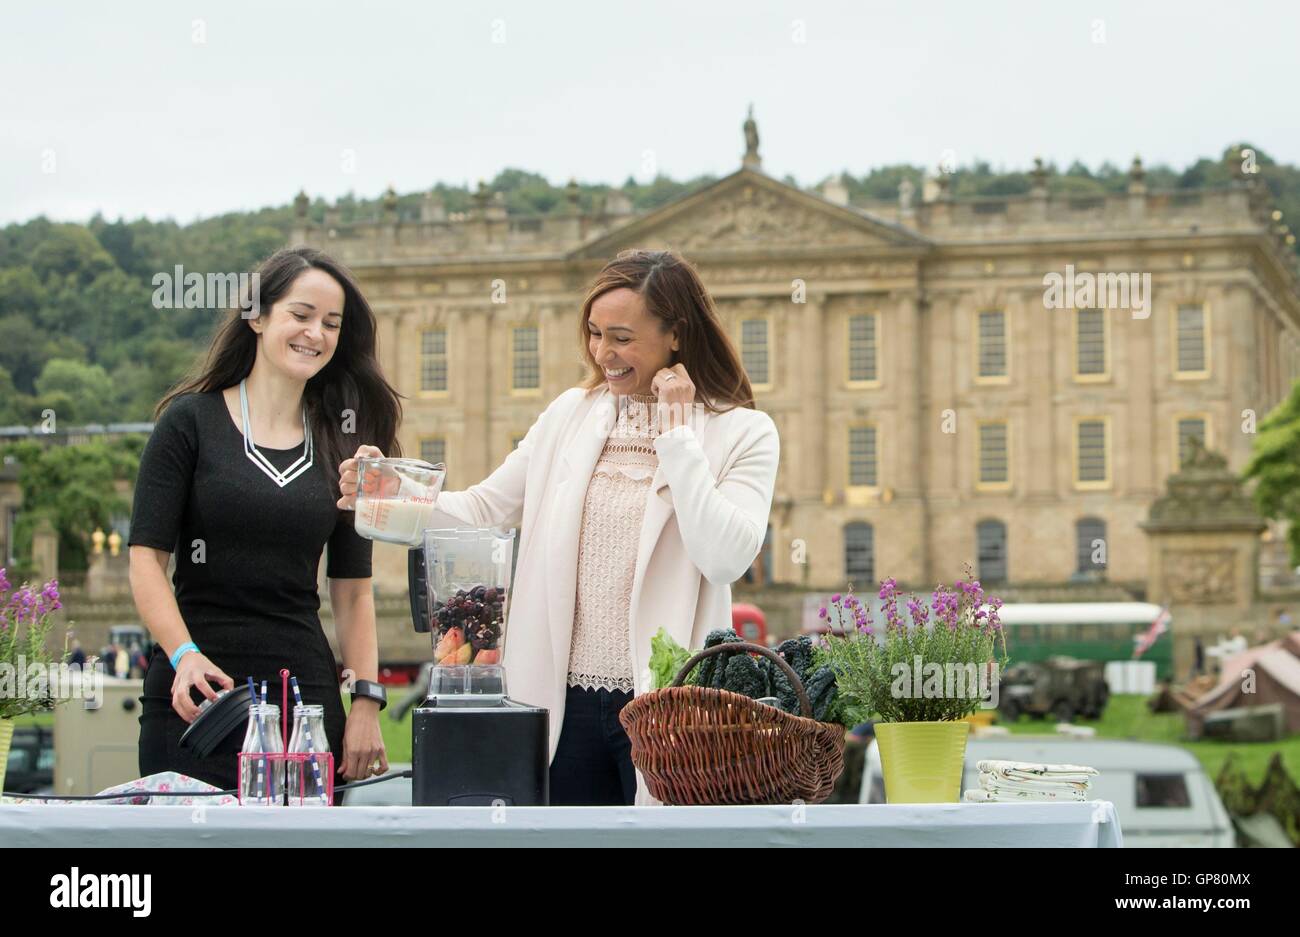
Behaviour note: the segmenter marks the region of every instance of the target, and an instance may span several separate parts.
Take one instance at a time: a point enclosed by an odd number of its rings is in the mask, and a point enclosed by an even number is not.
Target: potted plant
[[[46,649],[46,641],[51,624],[50,614],[61,607],[56,580],[49,581],[38,592],[25,584],[12,592],[4,567],[0,569],[0,790],[2,790],[16,718],[53,709],[55,698],[49,679],[28,679],[33,665],[48,672],[55,660]]]
[[[850,590],[847,596],[835,595],[819,614],[831,626],[819,644],[819,654],[834,670],[839,690],[854,715],[876,714],[875,735],[880,748],[887,800],[891,803],[943,803],[959,801],[964,754],[970,723],[965,720],[996,692],[998,675],[1007,662],[1005,640],[998,614],[1002,600],[985,595],[980,583],[972,578],[935,589],[928,603],[913,596],[906,598],[906,615],[899,610],[900,593],[893,577],[882,582],[879,593],[885,620],[878,631],[868,608]]]

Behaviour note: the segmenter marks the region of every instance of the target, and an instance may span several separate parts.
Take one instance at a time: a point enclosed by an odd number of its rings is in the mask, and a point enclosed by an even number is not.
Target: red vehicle
[[[732,628],[744,641],[766,647],[768,633],[765,615],[757,606],[745,603],[732,604]]]

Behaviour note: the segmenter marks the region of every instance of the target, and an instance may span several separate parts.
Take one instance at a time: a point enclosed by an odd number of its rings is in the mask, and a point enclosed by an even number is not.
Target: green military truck
[[[1070,722],[1080,716],[1090,719],[1100,718],[1108,701],[1109,691],[1103,675],[1103,666],[1101,662],[1054,655],[1043,661],[1019,663],[1012,666],[1003,674],[999,690],[999,715],[1004,722],[1015,722],[1022,713],[1037,718],[1050,716],[1059,722]]]

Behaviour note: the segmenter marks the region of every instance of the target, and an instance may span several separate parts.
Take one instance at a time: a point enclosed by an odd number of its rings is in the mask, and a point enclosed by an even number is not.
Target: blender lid
[[[200,713],[180,737],[180,747],[193,753],[196,757],[207,758],[228,735],[246,722],[249,708],[253,704],[247,683],[236,685],[233,690],[221,690],[215,700],[205,699],[200,705]]]

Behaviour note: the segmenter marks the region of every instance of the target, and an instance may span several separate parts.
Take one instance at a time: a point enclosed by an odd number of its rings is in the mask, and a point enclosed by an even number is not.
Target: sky
[[[841,170],[861,174],[883,164],[987,161],[1005,169],[1027,167],[1037,154],[1063,168],[1072,162],[1128,164],[1134,155],[1178,168],[1246,139],[1281,162],[1300,163],[1300,110],[1294,99],[1300,4],[1278,0],[1227,4],[1196,1],[916,2],[615,2],[282,2],[222,0],[6,3],[0,18],[0,224],[38,216],[77,222],[93,216],[181,220],[288,202],[301,187],[314,197],[375,196],[391,184],[402,192],[489,179],[508,166],[534,171],[561,185],[572,176],[589,183],[730,173],[741,165],[745,111],[753,103],[765,172],[810,186]]]

